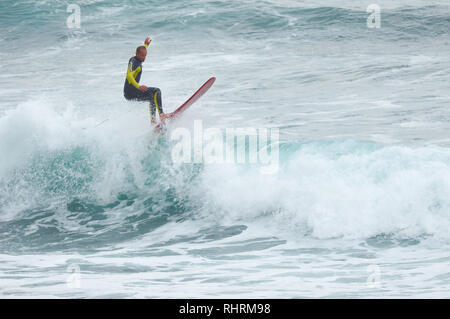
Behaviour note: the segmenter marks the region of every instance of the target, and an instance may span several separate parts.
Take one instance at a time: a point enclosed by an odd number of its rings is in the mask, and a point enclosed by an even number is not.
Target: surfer
[[[134,56],[130,58],[127,70],[124,88],[124,97],[128,100],[149,101],[149,105],[151,120],[151,124],[156,124],[156,108],[158,111],[159,116],[162,121],[168,116],[163,111],[162,105],[161,90],[155,87],[148,87],[144,85],[139,85],[140,78],[142,73],[142,63],[145,61],[147,53],[147,48],[151,41],[152,40],[148,37],[144,40],[144,45],[137,47],[136,51]]]

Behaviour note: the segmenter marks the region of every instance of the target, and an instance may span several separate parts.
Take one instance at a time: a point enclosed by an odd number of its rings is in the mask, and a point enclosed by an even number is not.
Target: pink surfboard
[[[194,94],[179,107],[174,111],[172,113],[166,114],[168,115],[167,119],[172,119],[177,117],[183,112],[190,106],[197,101],[200,97],[204,95],[214,83],[216,79],[215,77],[212,77],[206,81]],[[163,121],[155,126],[157,130],[161,129],[163,125]]]

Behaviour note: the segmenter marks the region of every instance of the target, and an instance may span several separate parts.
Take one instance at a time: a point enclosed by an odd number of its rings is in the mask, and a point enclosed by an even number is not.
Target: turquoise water
[[[373,298],[396,297],[450,297],[450,235],[450,117],[448,85],[450,78],[450,6],[444,1],[377,1],[381,9],[381,28],[367,28],[367,4],[350,1],[77,1],[82,13],[80,29],[66,27],[68,1],[2,1],[0,3],[0,297],[88,298],[101,297],[135,298],[261,297],[284,298],[315,297]],[[227,128],[234,127],[279,128],[279,171],[274,174],[261,174],[259,165],[191,163],[173,163],[171,134],[178,127],[192,128],[193,120],[201,120],[204,127]],[[161,88],[165,110],[173,111],[209,77],[216,76],[216,84],[163,135],[151,131],[147,104],[124,101],[122,90],[128,60],[147,35],[153,37],[141,79],[142,84]]]

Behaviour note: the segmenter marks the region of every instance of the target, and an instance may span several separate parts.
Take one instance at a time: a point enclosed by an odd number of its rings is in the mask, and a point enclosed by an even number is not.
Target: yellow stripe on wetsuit
[[[155,92],[154,97],[154,101],[156,105],[158,110],[158,114],[162,114],[161,113],[160,107],[157,101],[157,93],[159,92]]]
[[[141,67],[140,66],[133,71],[131,70],[132,68],[132,64],[130,61],[126,76],[128,83],[133,85],[135,88],[139,89],[139,85],[137,81],[135,80],[137,76],[141,71]]]
[[[157,93],[159,92],[155,92],[154,97],[154,101],[156,106],[158,110],[158,113],[160,116],[161,112],[160,107],[157,101]],[[150,103],[149,108],[151,119],[151,121],[155,120],[153,118],[152,106]]]

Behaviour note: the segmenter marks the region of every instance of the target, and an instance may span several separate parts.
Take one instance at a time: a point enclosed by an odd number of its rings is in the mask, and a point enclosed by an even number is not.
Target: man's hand
[[[145,92],[148,88],[148,87],[144,85],[140,85],[139,88],[140,91]]]
[[[160,119],[163,121],[167,118],[168,118],[169,115],[165,113],[161,113],[160,115]]]
[[[149,45],[151,41],[152,41],[150,37],[147,37],[144,42],[147,46]]]

